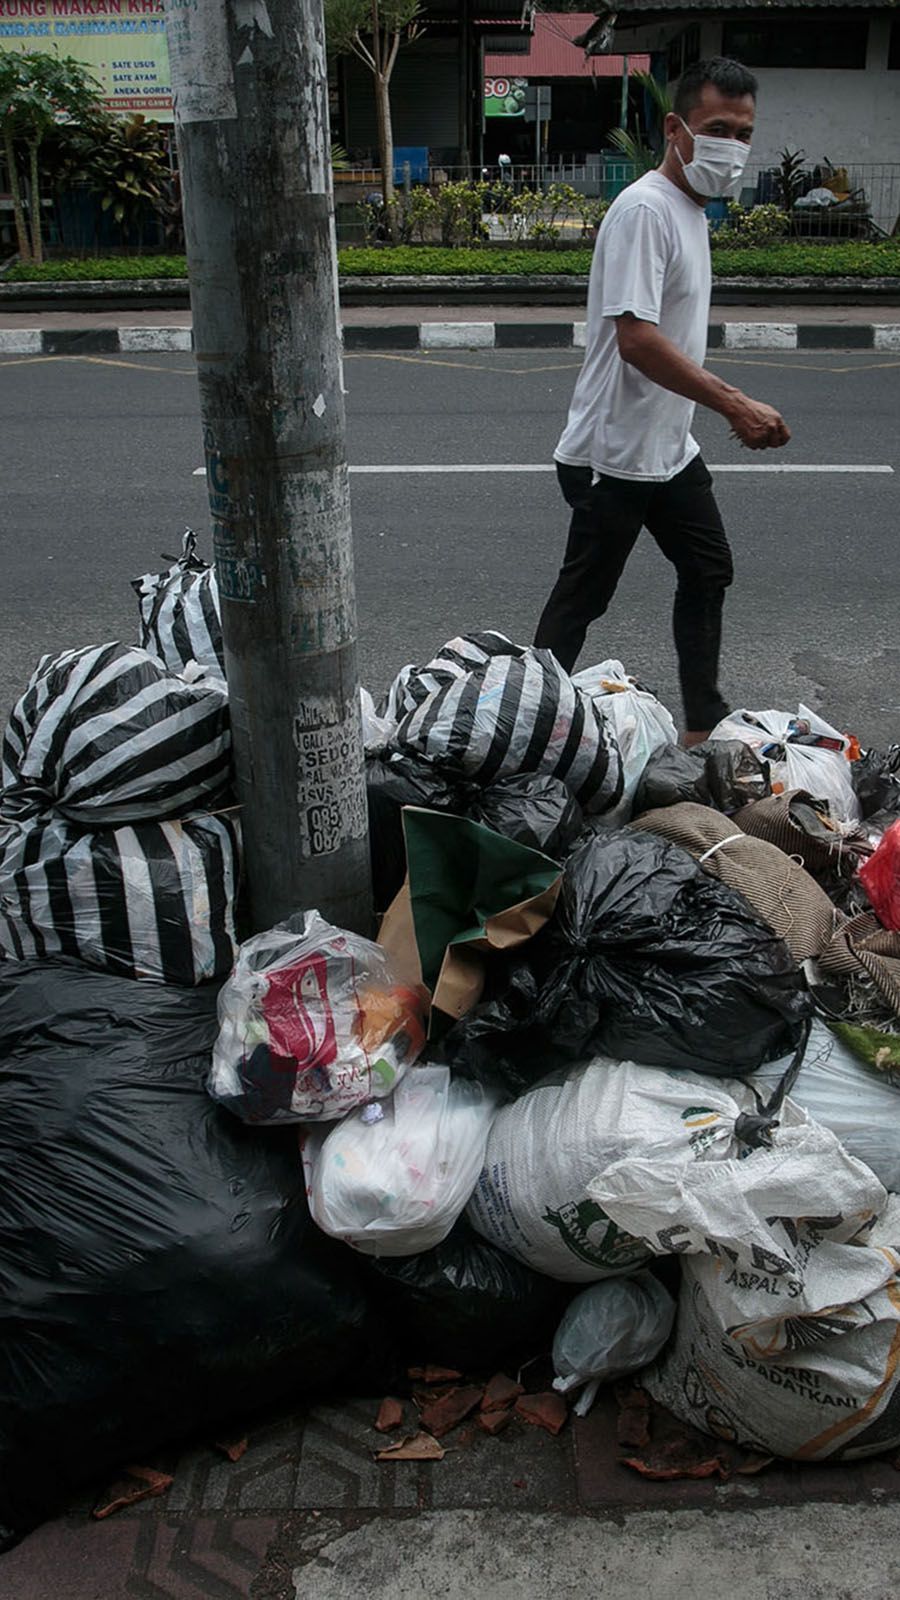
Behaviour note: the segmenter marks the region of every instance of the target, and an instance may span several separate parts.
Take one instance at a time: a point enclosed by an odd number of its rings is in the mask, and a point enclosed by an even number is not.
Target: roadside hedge
[[[184,278],[188,275],[185,256],[149,256],[55,259],[47,260],[38,266],[33,263],[17,263],[0,277],[0,282],[65,282]]]
[[[517,276],[539,274],[576,277],[590,272],[591,246],[562,250],[521,246],[492,249],[411,245],[344,247],[339,252],[339,270],[343,277],[459,275]],[[900,238],[875,243],[851,241],[824,245],[790,241],[760,247],[730,245],[713,246],[713,270],[716,277],[854,277],[862,279],[900,276]],[[176,256],[131,257],[50,260],[41,265],[15,264],[0,281],[13,282],[62,282],[184,278],[187,274],[185,258]]]

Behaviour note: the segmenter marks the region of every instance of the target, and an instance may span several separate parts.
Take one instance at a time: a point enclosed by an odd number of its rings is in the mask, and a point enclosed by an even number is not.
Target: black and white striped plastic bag
[[[149,573],[131,582],[138,597],[141,621],[140,646],[158,657],[171,671],[180,672],[190,661],[225,672],[225,665],[217,583],[212,567],[196,555],[196,535],[186,528],[181,556],[164,572]]]
[[[182,822],[143,823],[130,827],[90,831],[51,815],[0,825],[0,957],[16,960],[65,955],[124,976],[191,986],[230,973],[235,953],[234,909],[240,874],[240,828],[235,814],[198,815]]]
[[[395,740],[397,748],[414,751],[444,768],[457,771],[484,785],[515,774],[541,773],[562,779],[587,812],[603,812],[616,804],[622,792],[622,772],[618,746],[611,726],[587,694],[578,688],[549,651],[515,645],[498,632],[488,632],[452,639],[430,663],[410,673],[406,668],[389,693],[390,706],[401,718]]]
[[[219,799],[231,777],[231,742],[226,686],[221,676],[194,669],[193,680],[167,671],[158,660],[143,650],[115,642],[42,658],[22,698],[13,709],[0,748],[0,819],[11,820],[36,815],[52,807],[74,822],[95,826],[178,816]]]

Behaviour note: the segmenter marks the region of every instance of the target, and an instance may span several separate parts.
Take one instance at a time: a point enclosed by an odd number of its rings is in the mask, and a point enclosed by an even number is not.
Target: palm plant
[[[642,127],[639,115],[635,120],[633,132],[619,126],[608,133],[608,141],[626,157],[635,167],[635,178],[658,166],[662,158],[664,147],[663,129],[665,117],[673,108],[672,101],[668,88],[647,72],[636,72],[632,79],[650,98],[657,121],[657,131],[653,137]]]

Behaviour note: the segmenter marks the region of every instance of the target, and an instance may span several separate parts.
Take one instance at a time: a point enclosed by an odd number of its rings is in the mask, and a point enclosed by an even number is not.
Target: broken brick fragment
[[[491,1379],[486,1388],[481,1403],[482,1413],[508,1409],[524,1392],[523,1386],[503,1373],[498,1373]]]
[[[412,1396],[414,1402],[420,1411],[438,1400],[455,1391],[458,1385],[449,1383],[429,1388],[414,1388]]]
[[[478,1423],[481,1429],[491,1436],[496,1436],[508,1426],[512,1419],[512,1413],[510,1409],[496,1409],[488,1411],[481,1410],[478,1416]]]
[[[247,1436],[231,1440],[220,1440],[214,1441],[214,1448],[220,1452],[230,1461],[234,1463],[241,1459],[249,1447],[249,1440]]]
[[[616,1390],[619,1409],[617,1424],[617,1437],[619,1445],[642,1449],[650,1444],[650,1435],[649,1422],[650,1417],[649,1398],[646,1391],[636,1388],[624,1389]]]
[[[648,1479],[659,1481],[669,1481],[677,1479],[703,1479],[716,1476],[725,1481],[730,1475],[730,1470],[725,1460],[719,1455],[710,1456],[695,1439],[685,1436],[668,1441],[647,1451],[642,1457],[621,1458],[623,1464]]]
[[[448,1433],[476,1408],[480,1405],[483,1392],[482,1387],[464,1386],[455,1389],[422,1409],[420,1417],[421,1425],[438,1439]]]
[[[445,1452],[443,1448],[431,1434],[421,1431],[375,1453],[375,1461],[382,1462],[397,1460],[418,1461],[443,1459]]]
[[[91,1515],[96,1520],[102,1520],[125,1508],[151,1497],[162,1496],[173,1484],[173,1475],[153,1468],[137,1466],[129,1466],[123,1469],[122,1476],[107,1489],[93,1509]]]
[[[568,1410],[564,1396],[554,1391],[548,1391],[540,1394],[522,1394],[516,1402],[515,1411],[525,1422],[543,1428],[552,1434],[558,1434],[564,1425],[568,1414]]]
[[[388,1396],[383,1399],[374,1423],[374,1428],[380,1432],[392,1432],[399,1428],[403,1422],[404,1408],[401,1401],[393,1397]]]
[[[428,1384],[435,1384],[450,1381],[456,1382],[462,1377],[462,1373],[455,1369],[430,1364],[424,1367],[416,1366],[408,1368],[407,1376],[414,1381],[422,1381]]]

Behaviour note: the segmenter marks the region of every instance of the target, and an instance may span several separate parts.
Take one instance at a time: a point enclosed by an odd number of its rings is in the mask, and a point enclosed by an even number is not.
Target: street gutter
[[[512,278],[507,275],[341,277],[340,296],[343,307],[410,303],[454,305],[585,305],[588,277],[544,274]],[[184,310],[190,307],[188,279],[97,280],[54,282],[0,282],[0,310],[33,312],[159,309]],[[900,277],[861,279],[846,277],[812,278],[774,278],[732,277],[713,280],[712,305],[833,305],[900,304]]]

